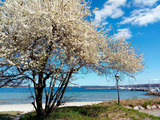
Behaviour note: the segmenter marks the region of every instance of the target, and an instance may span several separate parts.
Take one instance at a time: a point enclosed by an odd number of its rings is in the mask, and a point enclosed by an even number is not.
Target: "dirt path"
[[[160,116],[160,110],[159,109],[155,109],[149,110],[143,109],[145,110],[138,110],[141,112],[145,113],[156,116]]]

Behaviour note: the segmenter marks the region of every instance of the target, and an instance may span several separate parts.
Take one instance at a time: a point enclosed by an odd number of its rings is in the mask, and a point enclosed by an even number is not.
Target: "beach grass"
[[[8,111],[6,112],[0,112],[0,120],[11,120],[17,116],[17,115],[21,114],[21,112],[13,111]]]
[[[139,105],[144,107],[148,105],[156,105],[160,104],[160,98],[142,98],[138,99],[127,99],[121,100],[121,105],[126,106],[135,107],[133,106],[138,106]],[[117,104],[117,101],[107,101],[109,102],[104,102],[105,105],[116,104]]]
[[[138,111],[133,109],[129,109],[124,107],[121,105],[117,105],[115,100],[110,102],[106,102],[94,105],[77,107],[68,107],[58,108],[55,112],[51,113],[48,117],[40,118],[43,120],[116,120],[123,119],[140,120],[160,120],[160,117],[152,116],[154,115],[149,115],[145,113],[142,113]],[[20,120],[37,120],[35,111],[27,114],[23,115]],[[124,104],[124,101],[122,101],[122,104]],[[126,99],[125,101],[127,101]]]

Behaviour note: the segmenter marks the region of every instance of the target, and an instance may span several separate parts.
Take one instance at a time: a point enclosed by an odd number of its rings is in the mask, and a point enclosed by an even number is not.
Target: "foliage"
[[[33,84],[35,92],[36,105],[33,104],[38,114],[38,115],[47,114],[56,109],[61,103],[65,90],[73,75],[79,73],[80,70],[87,73],[87,70],[92,70],[101,75],[111,74],[112,70],[117,70],[128,75],[134,75],[137,71],[141,71],[143,68],[143,59],[142,54],[138,55],[130,43],[126,42],[124,38],[115,40],[107,34],[108,29],[103,29],[100,27],[95,25],[90,16],[91,14],[88,3],[83,0],[6,0],[0,8],[0,86],[12,85],[17,85],[30,82]],[[43,90],[45,90],[45,110],[43,110],[42,105]],[[56,83],[59,87],[55,93],[54,90]],[[46,89],[48,85],[49,90]]]
[[[158,101],[157,104],[160,104],[160,101]]]
[[[146,105],[151,105],[153,103],[150,101],[146,101],[141,105],[144,107],[148,106]]]

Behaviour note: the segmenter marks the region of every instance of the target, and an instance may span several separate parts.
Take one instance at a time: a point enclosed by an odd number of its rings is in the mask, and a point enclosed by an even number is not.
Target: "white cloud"
[[[152,81],[160,81],[160,79],[149,79]]]
[[[128,17],[124,17],[124,19],[121,23],[120,21],[120,24],[124,24],[129,23],[139,25],[141,26],[151,24],[149,23],[154,23],[158,21],[160,21],[160,5],[156,6],[158,7],[152,9],[146,8],[132,11],[131,14],[131,16],[127,18]]]
[[[124,6],[126,2],[126,0],[109,0],[105,2],[104,7],[103,9],[94,11],[95,17],[95,22],[98,24],[106,20],[108,16],[109,17],[110,17],[114,19],[122,16],[124,13],[121,8],[121,6]]]
[[[103,26],[108,25],[108,22],[106,21],[102,23]]]
[[[152,6],[159,0],[134,0],[134,4],[138,6]]]
[[[125,37],[127,39],[131,38],[132,34],[131,36],[131,30],[130,32],[129,28],[126,28],[122,29],[117,29],[117,32],[119,33],[115,34],[116,39],[117,38]]]

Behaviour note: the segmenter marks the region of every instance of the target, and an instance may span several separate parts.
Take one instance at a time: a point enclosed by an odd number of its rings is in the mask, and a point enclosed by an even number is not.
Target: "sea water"
[[[117,90],[113,90],[101,88],[96,88],[88,89],[85,87],[68,87],[66,91],[63,100],[64,102],[68,102],[89,101],[103,101],[116,100],[117,98]],[[29,104],[33,102],[33,97],[32,99],[31,95],[34,94],[34,90],[32,87],[30,92],[29,88],[0,88],[0,104]],[[120,90],[120,99],[125,99],[142,98],[157,98],[154,96],[148,96],[144,94],[147,92],[143,91],[138,91]],[[43,102],[45,101],[45,97],[43,97]],[[32,94],[31,92],[32,90]]]

